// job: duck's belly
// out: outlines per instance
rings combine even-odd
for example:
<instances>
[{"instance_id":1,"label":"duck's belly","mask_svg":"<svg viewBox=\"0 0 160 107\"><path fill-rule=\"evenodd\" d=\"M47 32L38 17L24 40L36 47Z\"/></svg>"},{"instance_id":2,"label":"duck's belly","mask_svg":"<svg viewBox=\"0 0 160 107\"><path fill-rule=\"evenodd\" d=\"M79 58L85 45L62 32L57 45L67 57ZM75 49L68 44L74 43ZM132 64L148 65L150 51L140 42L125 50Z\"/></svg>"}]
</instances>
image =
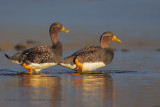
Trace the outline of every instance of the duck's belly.
<instances>
[{"instance_id":1,"label":"duck's belly","mask_svg":"<svg viewBox=\"0 0 160 107\"><path fill-rule=\"evenodd\" d=\"M99 68L104 66L106 65L102 62L86 62L82 64L84 69L84 71L91 71ZM61 63L61 65L67 67L71 69L76 69L76 64L70 65L72 64L67 64Z\"/></svg>"},{"instance_id":2,"label":"duck's belly","mask_svg":"<svg viewBox=\"0 0 160 107\"><path fill-rule=\"evenodd\" d=\"M56 65L58 63L31 63L31 64L27 66L29 66L36 70L40 71L42 69Z\"/></svg>"},{"instance_id":3,"label":"duck's belly","mask_svg":"<svg viewBox=\"0 0 160 107\"><path fill-rule=\"evenodd\" d=\"M83 62L84 71L91 71L99 68L104 66L106 65L102 62L85 62L84 64Z\"/></svg>"}]
</instances>

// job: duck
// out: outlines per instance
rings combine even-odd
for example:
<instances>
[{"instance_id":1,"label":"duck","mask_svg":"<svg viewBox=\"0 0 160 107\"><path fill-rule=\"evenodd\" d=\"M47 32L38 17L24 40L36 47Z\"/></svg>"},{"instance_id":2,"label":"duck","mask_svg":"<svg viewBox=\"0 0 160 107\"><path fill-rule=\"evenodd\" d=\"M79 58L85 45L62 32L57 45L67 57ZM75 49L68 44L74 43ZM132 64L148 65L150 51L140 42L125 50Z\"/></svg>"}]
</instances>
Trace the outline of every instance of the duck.
<instances>
[{"instance_id":1,"label":"duck","mask_svg":"<svg viewBox=\"0 0 160 107\"><path fill-rule=\"evenodd\" d=\"M112 61L114 57L114 51L111 47L110 49L110 42L112 41L121 42L121 40L115 36L112 32L107 31L102 34L100 38L100 46L88 46L81 49L69 56L65 58L59 62L60 65L74 70L77 70L78 73L83 73L97 69L105 66L112 62Z\"/></svg>"},{"instance_id":2,"label":"duck","mask_svg":"<svg viewBox=\"0 0 160 107\"><path fill-rule=\"evenodd\" d=\"M27 70L27 73L32 74L33 74L33 69L37 75L38 74L40 70L41 70L48 67L56 65L61 60L62 54L62 44L58 39L58 33L61 32L69 32L61 23L57 22L55 22L50 26L49 33L51 38L52 44L52 46L39 45L25 50L17 53L12 56L7 55L6 53L4 54L6 58L7 58L14 63L21 65Z\"/></svg>"}]
</instances>

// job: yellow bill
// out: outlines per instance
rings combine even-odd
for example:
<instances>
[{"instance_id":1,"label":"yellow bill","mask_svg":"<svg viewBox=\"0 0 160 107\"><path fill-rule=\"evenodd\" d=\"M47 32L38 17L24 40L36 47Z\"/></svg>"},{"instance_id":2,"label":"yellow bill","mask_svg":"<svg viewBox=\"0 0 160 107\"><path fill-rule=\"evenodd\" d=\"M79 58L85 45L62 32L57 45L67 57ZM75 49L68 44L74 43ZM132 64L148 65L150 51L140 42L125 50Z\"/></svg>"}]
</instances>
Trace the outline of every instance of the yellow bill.
<instances>
[{"instance_id":1,"label":"yellow bill","mask_svg":"<svg viewBox=\"0 0 160 107\"><path fill-rule=\"evenodd\" d=\"M116 41L121 43L122 41L114 35L113 34L113 38L112 41Z\"/></svg>"},{"instance_id":2,"label":"yellow bill","mask_svg":"<svg viewBox=\"0 0 160 107\"><path fill-rule=\"evenodd\" d=\"M68 30L63 26L62 25L62 29L59 31L63 32L67 32L68 34L69 30Z\"/></svg>"}]
</instances>

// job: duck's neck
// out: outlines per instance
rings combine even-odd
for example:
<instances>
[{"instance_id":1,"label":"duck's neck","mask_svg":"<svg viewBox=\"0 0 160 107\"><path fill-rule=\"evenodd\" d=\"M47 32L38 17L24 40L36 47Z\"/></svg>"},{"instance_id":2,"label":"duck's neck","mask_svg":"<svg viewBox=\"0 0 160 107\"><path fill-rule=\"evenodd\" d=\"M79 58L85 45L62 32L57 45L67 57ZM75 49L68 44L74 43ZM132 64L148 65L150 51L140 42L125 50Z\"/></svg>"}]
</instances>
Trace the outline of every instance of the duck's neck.
<instances>
[{"instance_id":1,"label":"duck's neck","mask_svg":"<svg viewBox=\"0 0 160 107\"><path fill-rule=\"evenodd\" d=\"M53 45L57 44L59 42L58 37L58 32L54 32L50 34L50 35Z\"/></svg>"},{"instance_id":2,"label":"duck's neck","mask_svg":"<svg viewBox=\"0 0 160 107\"><path fill-rule=\"evenodd\" d=\"M56 56L56 60L58 64L58 60L59 62L62 56L62 45L60 41L59 43L58 36L58 32L53 32L55 33L50 33L50 35L52 42L52 48Z\"/></svg>"},{"instance_id":3,"label":"duck's neck","mask_svg":"<svg viewBox=\"0 0 160 107\"><path fill-rule=\"evenodd\" d=\"M101 43L101 48L109 48L110 46L110 42L107 42L106 44L106 42L102 40Z\"/></svg>"}]
</instances>

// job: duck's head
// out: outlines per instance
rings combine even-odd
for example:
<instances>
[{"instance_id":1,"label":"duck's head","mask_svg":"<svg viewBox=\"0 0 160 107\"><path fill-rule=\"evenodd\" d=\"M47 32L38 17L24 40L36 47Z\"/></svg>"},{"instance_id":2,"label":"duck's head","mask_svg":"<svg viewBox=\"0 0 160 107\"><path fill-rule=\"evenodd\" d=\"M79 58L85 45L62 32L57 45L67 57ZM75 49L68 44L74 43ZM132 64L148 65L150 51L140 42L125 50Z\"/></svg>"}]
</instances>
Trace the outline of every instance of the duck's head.
<instances>
[{"instance_id":1,"label":"duck's head","mask_svg":"<svg viewBox=\"0 0 160 107\"><path fill-rule=\"evenodd\" d=\"M52 32L53 33L64 32L68 32L70 31L66 29L61 23L57 22L53 23L50 27L50 31L49 29L51 35Z\"/></svg>"},{"instance_id":2,"label":"duck's head","mask_svg":"<svg viewBox=\"0 0 160 107\"><path fill-rule=\"evenodd\" d=\"M115 41L120 42L122 41L116 37L112 32L105 32L101 35L100 39L101 47L104 48L108 48L111 41Z\"/></svg>"}]
</instances>

